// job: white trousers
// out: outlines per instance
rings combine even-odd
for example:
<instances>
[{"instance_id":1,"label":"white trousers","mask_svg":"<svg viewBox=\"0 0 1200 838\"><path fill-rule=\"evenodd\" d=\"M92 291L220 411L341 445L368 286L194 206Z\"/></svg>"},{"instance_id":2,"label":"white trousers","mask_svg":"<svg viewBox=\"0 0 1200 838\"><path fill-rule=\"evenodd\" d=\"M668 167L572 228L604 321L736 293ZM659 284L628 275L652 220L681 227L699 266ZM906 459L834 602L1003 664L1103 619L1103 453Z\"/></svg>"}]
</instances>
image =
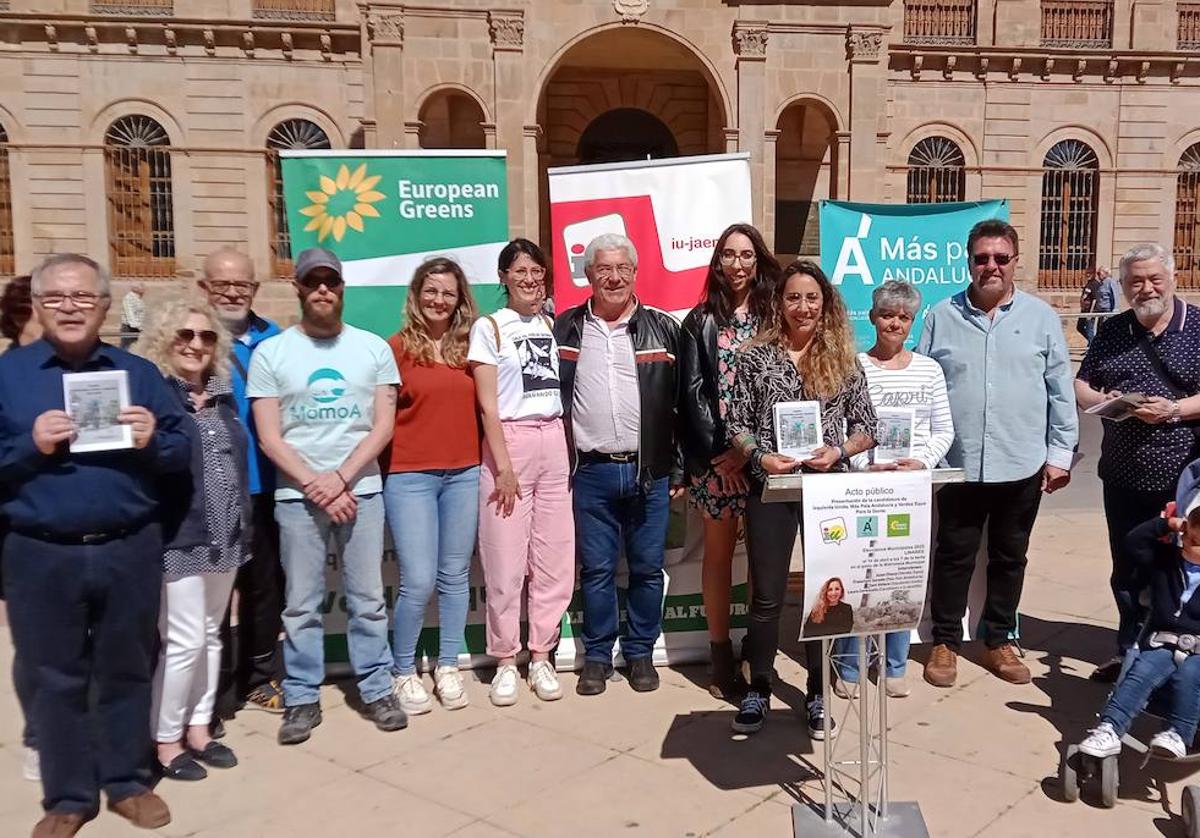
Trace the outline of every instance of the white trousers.
<instances>
[{"instance_id":1,"label":"white trousers","mask_svg":"<svg viewBox=\"0 0 1200 838\"><path fill-rule=\"evenodd\" d=\"M177 742L182 738L185 726L206 726L211 720L220 667L221 650L220 629L230 598L236 571L212 574L168 575L164 577L159 624L162 647L154 682L152 716L152 732L157 742Z\"/></svg>"}]
</instances>

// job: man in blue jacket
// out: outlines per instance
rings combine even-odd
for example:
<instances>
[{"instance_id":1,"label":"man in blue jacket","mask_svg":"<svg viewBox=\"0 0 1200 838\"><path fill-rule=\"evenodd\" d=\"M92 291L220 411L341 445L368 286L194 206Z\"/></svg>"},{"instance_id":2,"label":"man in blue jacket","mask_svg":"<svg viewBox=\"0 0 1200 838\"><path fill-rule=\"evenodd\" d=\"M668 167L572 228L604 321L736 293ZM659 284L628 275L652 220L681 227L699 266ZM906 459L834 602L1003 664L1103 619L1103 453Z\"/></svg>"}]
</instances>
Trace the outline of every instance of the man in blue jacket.
<instances>
[{"instance_id":1,"label":"man in blue jacket","mask_svg":"<svg viewBox=\"0 0 1200 838\"><path fill-rule=\"evenodd\" d=\"M210 254L205 260L200 284L217 314L232 334L231 381L240 417L250 436L247 473L253 508L252 560L240 568L234 585L238 593L238 628L236 638L231 636L227 620L224 631L222 678L218 693L218 709L224 714L241 705L274 713L283 713L278 642L281 625L283 579L279 556L278 528L274 518L274 467L259 448L246 391L246 377L253 351L261 342L281 332L276 324L256 314L251 307L260 284L255 280L253 263L247 255L227 246Z\"/></svg>"}]
</instances>

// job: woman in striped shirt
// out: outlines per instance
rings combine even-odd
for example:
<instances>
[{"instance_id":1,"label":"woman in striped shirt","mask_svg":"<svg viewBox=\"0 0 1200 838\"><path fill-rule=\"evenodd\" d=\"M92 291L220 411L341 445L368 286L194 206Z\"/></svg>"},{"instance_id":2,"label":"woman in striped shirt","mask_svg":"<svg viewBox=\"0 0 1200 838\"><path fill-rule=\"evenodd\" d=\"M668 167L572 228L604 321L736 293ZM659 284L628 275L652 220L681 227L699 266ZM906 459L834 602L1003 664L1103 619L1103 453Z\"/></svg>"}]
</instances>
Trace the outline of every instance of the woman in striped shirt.
<instances>
[{"instance_id":1,"label":"woman in striped shirt","mask_svg":"<svg viewBox=\"0 0 1200 838\"><path fill-rule=\"evenodd\" d=\"M911 410L913 414L910 456L889 462L876 462L878 449L872 449L852 457L851 466L856 470L911 470L936 468L954 440L954 429L944 376L940 365L930 358L908 350L904 346L921 305L921 294L911 284L892 280L875 289L870 318L876 330L876 340L870 351L857 355L866 375L869 395L877 414L886 415L889 409ZM887 633L885 645L886 692L894 698L909 695L905 674L910 636L908 631ZM835 662L839 677L834 683L835 692L843 697L853 696L859 680L857 638L845 638L835 642Z\"/></svg>"}]
</instances>

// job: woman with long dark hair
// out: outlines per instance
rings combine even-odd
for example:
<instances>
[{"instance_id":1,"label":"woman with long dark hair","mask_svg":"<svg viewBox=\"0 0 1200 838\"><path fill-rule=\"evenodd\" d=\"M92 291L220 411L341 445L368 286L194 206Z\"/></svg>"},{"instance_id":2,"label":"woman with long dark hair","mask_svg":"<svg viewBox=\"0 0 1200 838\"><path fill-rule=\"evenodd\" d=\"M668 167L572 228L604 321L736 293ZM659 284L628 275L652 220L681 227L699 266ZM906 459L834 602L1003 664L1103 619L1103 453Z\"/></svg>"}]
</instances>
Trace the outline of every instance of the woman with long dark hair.
<instances>
[{"instance_id":1,"label":"woman with long dark hair","mask_svg":"<svg viewBox=\"0 0 1200 838\"><path fill-rule=\"evenodd\" d=\"M843 300L816 263L799 259L787 267L776 290L771 320L739 358L727 424L733 441L750 463L751 487L747 504L746 538L752 586L749 632L746 645L752 682L733 724L735 732L754 732L762 728L769 705L778 641L779 623L792 551L801 521L802 509L800 502L762 502L762 488L768 476L802 470L815 472L846 471L849 457L873 447L877 424L864 373L857 359L849 318ZM798 401L819 402L822 445L801 461L780 453L774 417L775 404ZM816 740L824 736L823 678L819 642L805 643L808 675L807 715L810 736Z\"/></svg>"},{"instance_id":2,"label":"woman with long dark hair","mask_svg":"<svg viewBox=\"0 0 1200 838\"><path fill-rule=\"evenodd\" d=\"M770 319L774 289L782 270L755 227L739 223L725 229L716 242L701 303L686 316L681 331L681 376L690 383L684 405L683 444L691 504L701 512L704 522L704 553L702 571L702 591L709 632L712 667L710 693L733 701L744 685L738 673L730 639L730 605L732 581L732 560L740 518L744 515L749 484L744 453L732 445L726 424L739 352Z\"/></svg>"}]
</instances>

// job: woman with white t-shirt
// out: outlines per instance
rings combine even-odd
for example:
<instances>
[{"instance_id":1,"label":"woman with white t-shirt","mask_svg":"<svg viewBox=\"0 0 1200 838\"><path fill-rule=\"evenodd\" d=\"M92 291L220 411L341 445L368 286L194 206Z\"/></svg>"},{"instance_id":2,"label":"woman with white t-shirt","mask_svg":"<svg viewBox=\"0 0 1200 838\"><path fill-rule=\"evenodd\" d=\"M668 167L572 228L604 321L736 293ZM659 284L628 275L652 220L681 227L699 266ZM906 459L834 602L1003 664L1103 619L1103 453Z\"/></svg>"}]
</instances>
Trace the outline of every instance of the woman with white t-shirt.
<instances>
[{"instance_id":1,"label":"woman with white t-shirt","mask_svg":"<svg viewBox=\"0 0 1200 838\"><path fill-rule=\"evenodd\" d=\"M520 678L515 662L521 648L520 623L523 588L528 580L526 607L529 626L529 687L544 701L558 700L563 694L549 654L558 643L561 620L573 594L575 561L574 532L566 437L562 420L558 350L550 319L540 311L545 297L546 259L536 244L520 238L508 243L499 256L499 276L507 291L507 307L476 321L471 331L468 359L472 365L485 439L479 497L479 551L485 577L487 653L500 661L490 689L490 700L498 707L516 703Z\"/></svg>"},{"instance_id":2,"label":"woman with white t-shirt","mask_svg":"<svg viewBox=\"0 0 1200 838\"><path fill-rule=\"evenodd\" d=\"M944 376L938 362L904 348L921 304L921 294L912 284L891 280L874 290L870 318L876 330L876 340L870 351L857 355L866 375L869 395L881 423L880 434L888 411L912 411L911 456L890 462L877 462L877 448L854 455L850 463L854 470L915 470L936 468L954 441L954 429ZM903 697L910 693L905 676L910 637L908 630L886 634L885 663L886 690L890 697ZM854 694L860 675L857 665L858 638L846 638L835 641L835 666L840 677L835 683L835 691L844 698Z\"/></svg>"}]
</instances>

